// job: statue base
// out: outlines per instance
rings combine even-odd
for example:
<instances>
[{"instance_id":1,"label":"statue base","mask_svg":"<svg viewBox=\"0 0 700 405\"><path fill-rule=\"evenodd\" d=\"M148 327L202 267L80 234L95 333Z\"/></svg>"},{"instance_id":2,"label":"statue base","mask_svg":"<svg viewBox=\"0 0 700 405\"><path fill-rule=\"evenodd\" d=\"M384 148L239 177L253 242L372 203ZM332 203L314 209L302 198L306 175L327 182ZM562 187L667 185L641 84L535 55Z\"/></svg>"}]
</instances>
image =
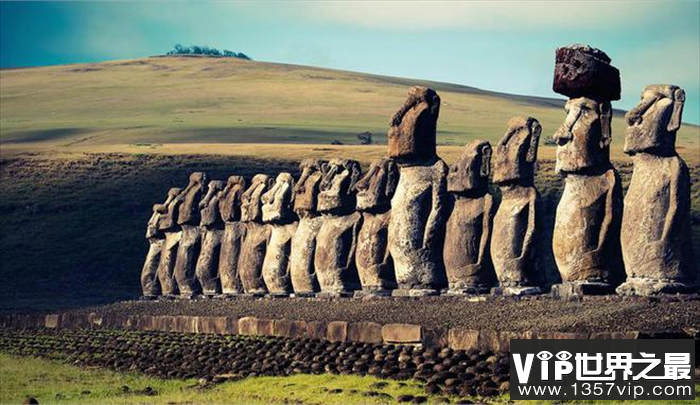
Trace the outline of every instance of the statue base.
<instances>
[{"instance_id":1,"label":"statue base","mask_svg":"<svg viewBox=\"0 0 700 405\"><path fill-rule=\"evenodd\" d=\"M157 300L162 301L170 301L174 300L178 297L177 295L167 294L166 295L162 295L158 297L157 296Z\"/></svg>"},{"instance_id":2,"label":"statue base","mask_svg":"<svg viewBox=\"0 0 700 405\"><path fill-rule=\"evenodd\" d=\"M151 301L158 300L159 298L158 296L152 295L144 295L139 297L139 301Z\"/></svg>"},{"instance_id":3,"label":"statue base","mask_svg":"<svg viewBox=\"0 0 700 405\"><path fill-rule=\"evenodd\" d=\"M253 298L261 298L267 295L267 292L264 292L256 291L254 292L248 292L241 295L242 297Z\"/></svg>"},{"instance_id":4,"label":"statue base","mask_svg":"<svg viewBox=\"0 0 700 405\"><path fill-rule=\"evenodd\" d=\"M269 293L269 297L274 298L286 298L290 296L290 293L286 292L275 292L273 293Z\"/></svg>"},{"instance_id":5,"label":"statue base","mask_svg":"<svg viewBox=\"0 0 700 405\"><path fill-rule=\"evenodd\" d=\"M244 294L241 292L225 292L220 295L216 298L223 299L234 299L238 297L240 297Z\"/></svg>"},{"instance_id":6,"label":"statue base","mask_svg":"<svg viewBox=\"0 0 700 405\"><path fill-rule=\"evenodd\" d=\"M491 289L491 295L508 296L515 296L517 297L522 296L526 296L542 294L542 291L540 287L528 286L510 286L506 287L495 287Z\"/></svg>"},{"instance_id":7,"label":"statue base","mask_svg":"<svg viewBox=\"0 0 700 405\"><path fill-rule=\"evenodd\" d=\"M354 291L323 291L315 294L316 298L349 298L353 297L354 293Z\"/></svg>"},{"instance_id":8,"label":"statue base","mask_svg":"<svg viewBox=\"0 0 700 405\"><path fill-rule=\"evenodd\" d=\"M643 296L667 295L686 294L692 294L700 292L700 288L696 285L695 286L683 283L677 282L640 278L629 278L626 282L619 286L616 291L619 295L634 296L632 295Z\"/></svg>"},{"instance_id":9,"label":"statue base","mask_svg":"<svg viewBox=\"0 0 700 405\"><path fill-rule=\"evenodd\" d=\"M392 294L392 290L386 289L376 289L374 290L359 290L354 292L354 298L377 298L390 297Z\"/></svg>"},{"instance_id":10,"label":"statue base","mask_svg":"<svg viewBox=\"0 0 700 405\"><path fill-rule=\"evenodd\" d=\"M290 297L303 298L315 298L317 293L315 292L295 292L291 294Z\"/></svg>"},{"instance_id":11,"label":"statue base","mask_svg":"<svg viewBox=\"0 0 700 405\"><path fill-rule=\"evenodd\" d=\"M491 292L491 287L487 286L480 286L451 287L443 295L450 296L465 296L480 295L487 294Z\"/></svg>"},{"instance_id":12,"label":"statue base","mask_svg":"<svg viewBox=\"0 0 700 405\"><path fill-rule=\"evenodd\" d=\"M577 281L575 282L566 282L554 285L551 288L551 292L552 296L561 298L578 297L589 295L607 295L615 293L615 287L611 284L600 282L581 282Z\"/></svg>"},{"instance_id":13,"label":"statue base","mask_svg":"<svg viewBox=\"0 0 700 405\"><path fill-rule=\"evenodd\" d=\"M432 296L436 296L440 295L440 291L436 289L396 289L391 291L391 297L419 297Z\"/></svg>"}]
</instances>

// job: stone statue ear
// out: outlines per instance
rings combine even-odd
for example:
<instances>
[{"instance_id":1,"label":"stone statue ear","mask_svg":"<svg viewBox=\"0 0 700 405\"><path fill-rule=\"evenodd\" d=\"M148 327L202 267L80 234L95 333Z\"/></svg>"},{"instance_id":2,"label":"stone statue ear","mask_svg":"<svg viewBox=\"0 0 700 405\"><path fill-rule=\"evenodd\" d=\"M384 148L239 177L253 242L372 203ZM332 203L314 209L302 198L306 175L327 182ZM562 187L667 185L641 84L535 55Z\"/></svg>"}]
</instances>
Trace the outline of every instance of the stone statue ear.
<instances>
[{"instance_id":1,"label":"stone statue ear","mask_svg":"<svg viewBox=\"0 0 700 405\"><path fill-rule=\"evenodd\" d=\"M398 183L399 177L399 171L397 166L394 161L389 161L386 168L387 170L387 179L386 183L385 192L386 197L392 197L394 193Z\"/></svg>"},{"instance_id":2,"label":"stone statue ear","mask_svg":"<svg viewBox=\"0 0 700 405\"><path fill-rule=\"evenodd\" d=\"M535 120L533 120L530 126L530 145L526 157L526 161L529 163L533 163L536 161L537 157L539 139L541 134L542 128L539 122Z\"/></svg>"},{"instance_id":3,"label":"stone statue ear","mask_svg":"<svg viewBox=\"0 0 700 405\"><path fill-rule=\"evenodd\" d=\"M482 146L481 152L482 156L481 168L480 173L481 177L487 178L490 174L490 169L491 171L490 165L492 152L492 148L488 143Z\"/></svg>"},{"instance_id":4,"label":"stone statue ear","mask_svg":"<svg viewBox=\"0 0 700 405\"><path fill-rule=\"evenodd\" d=\"M612 110L611 106L609 102L600 102L599 105L599 110L601 130L601 136L600 145L601 149L606 147L610 145L612 136L611 129Z\"/></svg>"},{"instance_id":5,"label":"stone statue ear","mask_svg":"<svg viewBox=\"0 0 700 405\"><path fill-rule=\"evenodd\" d=\"M356 185L359 180L360 180L361 174L360 165L355 162L354 162L349 165L350 175L350 184L347 190L348 190L348 194L349 194L355 191Z\"/></svg>"},{"instance_id":6,"label":"stone statue ear","mask_svg":"<svg viewBox=\"0 0 700 405\"><path fill-rule=\"evenodd\" d=\"M672 114L669 120L667 128L668 132L673 132L677 131L680 127L682 122L682 115L685 99L685 91L679 88L674 91L673 106Z\"/></svg>"}]
</instances>

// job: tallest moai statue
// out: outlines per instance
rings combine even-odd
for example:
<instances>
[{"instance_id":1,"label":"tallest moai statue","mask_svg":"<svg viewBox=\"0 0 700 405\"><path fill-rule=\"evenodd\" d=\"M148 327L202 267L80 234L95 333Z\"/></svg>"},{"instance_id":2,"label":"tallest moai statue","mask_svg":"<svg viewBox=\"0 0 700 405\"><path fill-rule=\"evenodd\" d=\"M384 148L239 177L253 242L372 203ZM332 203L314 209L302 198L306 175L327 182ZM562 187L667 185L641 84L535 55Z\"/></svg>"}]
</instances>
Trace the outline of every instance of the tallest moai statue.
<instances>
[{"instance_id":1,"label":"tallest moai statue","mask_svg":"<svg viewBox=\"0 0 700 405\"><path fill-rule=\"evenodd\" d=\"M611 127L612 110L610 101L620 99L620 72L610 64L610 58L600 50L581 44L557 49L553 90L570 98L565 107L567 115L564 123L554 135L554 139L557 144L556 171L565 177L565 187L557 209L553 240L553 252L563 283L552 288L556 295L599 294L611 293L624 276L619 239L622 213L622 190L619 176L610 161L609 148L612 136Z\"/></svg>"},{"instance_id":2,"label":"tallest moai statue","mask_svg":"<svg viewBox=\"0 0 700 405\"><path fill-rule=\"evenodd\" d=\"M388 155L400 165L400 177L391 204L391 217L388 230L389 250L394 262L396 279L399 289L393 292L397 295L410 295L415 296L435 294L447 284L441 253L446 215L446 177L449 167L436 155L436 129L440 105L440 98L434 90L422 87L414 87L409 90L407 100L392 118L388 138Z\"/></svg>"},{"instance_id":3,"label":"tallest moai statue","mask_svg":"<svg viewBox=\"0 0 700 405\"><path fill-rule=\"evenodd\" d=\"M651 85L644 88L640 103L626 115L628 125L624 152L632 156L634 168L630 185L624 201L624 209L621 238L622 250L628 277L627 281L616 290L621 294L648 295L663 293L679 293L690 292L697 288L697 276L693 270L690 228L690 178L688 168L675 149L676 132L680 128L685 95L681 88L671 85Z\"/></svg>"}]
</instances>

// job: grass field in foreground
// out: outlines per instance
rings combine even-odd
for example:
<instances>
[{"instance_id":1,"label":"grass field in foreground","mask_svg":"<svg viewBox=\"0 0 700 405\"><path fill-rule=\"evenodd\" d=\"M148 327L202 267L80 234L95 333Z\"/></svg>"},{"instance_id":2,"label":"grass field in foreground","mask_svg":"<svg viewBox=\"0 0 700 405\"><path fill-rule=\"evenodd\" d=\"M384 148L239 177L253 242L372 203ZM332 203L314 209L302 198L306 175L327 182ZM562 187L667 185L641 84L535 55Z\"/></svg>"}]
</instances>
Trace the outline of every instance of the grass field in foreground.
<instances>
[{"instance_id":1,"label":"grass field in foreground","mask_svg":"<svg viewBox=\"0 0 700 405\"><path fill-rule=\"evenodd\" d=\"M427 395L417 382L403 382L381 380L373 377L327 375L299 375L288 377L257 377L200 388L194 380L162 380L141 375L117 373L100 369L84 369L54 361L34 358L17 357L0 354L0 404L19 404L28 396L34 397L42 404L182 404L186 403L207 404L343 404L394 404L398 395L428 396L428 403L444 403L443 397ZM700 403L700 385L695 384L696 401L671 401L678 404ZM660 401L626 401L625 403L636 405L670 403ZM588 404L614 403L611 401L573 401L565 403ZM509 403L507 395L488 400L491 403ZM145 395L148 386L158 395ZM534 401L516 401L525 404ZM368 396L367 392L373 392L375 396Z\"/></svg>"}]
</instances>

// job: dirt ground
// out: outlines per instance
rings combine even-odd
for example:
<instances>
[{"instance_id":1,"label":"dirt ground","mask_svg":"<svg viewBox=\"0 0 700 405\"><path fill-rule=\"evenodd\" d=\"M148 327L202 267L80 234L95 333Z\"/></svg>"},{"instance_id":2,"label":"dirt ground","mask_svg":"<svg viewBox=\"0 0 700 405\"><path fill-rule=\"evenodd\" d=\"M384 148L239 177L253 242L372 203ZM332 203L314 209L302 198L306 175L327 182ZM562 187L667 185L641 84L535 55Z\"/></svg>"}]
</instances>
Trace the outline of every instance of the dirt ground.
<instances>
[{"instance_id":1,"label":"dirt ground","mask_svg":"<svg viewBox=\"0 0 700 405\"><path fill-rule=\"evenodd\" d=\"M430 327L460 327L473 329L521 331L525 330L570 332L657 331L700 330L700 297L695 296L685 300L673 298L659 299L610 297L590 297L576 301L566 301L544 296L524 299L490 297L477 301L459 297L388 298L369 300L346 299L272 298L252 298L218 299L195 301L128 301L102 306L80 309L75 312L117 313L127 315L166 315L254 317L273 319L286 319L312 321L365 321L383 324L392 323L412 323Z\"/></svg>"}]
</instances>

